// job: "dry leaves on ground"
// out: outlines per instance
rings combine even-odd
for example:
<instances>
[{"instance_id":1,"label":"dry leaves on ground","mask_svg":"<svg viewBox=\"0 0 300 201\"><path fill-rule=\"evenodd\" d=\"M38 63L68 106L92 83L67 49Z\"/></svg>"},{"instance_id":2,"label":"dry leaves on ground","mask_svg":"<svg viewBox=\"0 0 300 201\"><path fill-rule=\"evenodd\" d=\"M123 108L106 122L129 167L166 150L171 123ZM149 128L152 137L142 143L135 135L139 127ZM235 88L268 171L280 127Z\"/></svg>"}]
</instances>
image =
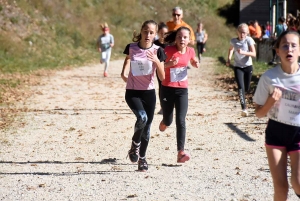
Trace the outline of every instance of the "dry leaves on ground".
<instances>
[{"instance_id":1,"label":"dry leaves on ground","mask_svg":"<svg viewBox=\"0 0 300 201\"><path fill-rule=\"evenodd\" d=\"M5 128L15 121L14 120L17 114L27 111L27 109L23 107L21 108L15 105L20 104L26 100L33 93L30 89L31 86L39 85L42 77L51 75L55 71L49 70L39 70L32 73L26 74L17 73L11 74L0 74L0 130Z\"/></svg>"}]
</instances>

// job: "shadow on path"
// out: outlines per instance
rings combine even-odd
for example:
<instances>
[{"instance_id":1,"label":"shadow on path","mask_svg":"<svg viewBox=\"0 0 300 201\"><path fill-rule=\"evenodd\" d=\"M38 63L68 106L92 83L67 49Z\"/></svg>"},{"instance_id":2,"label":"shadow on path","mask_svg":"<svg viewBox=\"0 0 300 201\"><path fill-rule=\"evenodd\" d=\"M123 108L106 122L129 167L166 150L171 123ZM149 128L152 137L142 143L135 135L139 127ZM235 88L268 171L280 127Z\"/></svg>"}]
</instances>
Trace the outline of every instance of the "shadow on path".
<instances>
[{"instance_id":1,"label":"shadow on path","mask_svg":"<svg viewBox=\"0 0 300 201\"><path fill-rule=\"evenodd\" d=\"M237 127L234 123L225 123L225 125L229 127L232 131L236 132L240 137L247 141L251 141L253 142L257 140L255 140L250 137L244 132Z\"/></svg>"},{"instance_id":2,"label":"shadow on path","mask_svg":"<svg viewBox=\"0 0 300 201\"><path fill-rule=\"evenodd\" d=\"M71 176L82 175L101 174L119 173L122 172L134 172L139 170L123 170L120 168L116 168L115 170L112 166L112 170L94 171L88 171L66 172L0 172L0 175L32 175L53 176ZM116 166L135 166L138 164L130 163L117 163L117 159L115 158L107 158L109 159L104 159L99 162L91 161L93 162L79 161L64 162L60 161L30 161L24 162L4 161L0 161L0 164L16 164L20 165L35 164L62 164L60 165L69 164L110 164ZM152 164L152 167L153 166L176 167L174 168L183 166L180 164L168 164L162 163L161 165L157 164Z\"/></svg>"}]
</instances>

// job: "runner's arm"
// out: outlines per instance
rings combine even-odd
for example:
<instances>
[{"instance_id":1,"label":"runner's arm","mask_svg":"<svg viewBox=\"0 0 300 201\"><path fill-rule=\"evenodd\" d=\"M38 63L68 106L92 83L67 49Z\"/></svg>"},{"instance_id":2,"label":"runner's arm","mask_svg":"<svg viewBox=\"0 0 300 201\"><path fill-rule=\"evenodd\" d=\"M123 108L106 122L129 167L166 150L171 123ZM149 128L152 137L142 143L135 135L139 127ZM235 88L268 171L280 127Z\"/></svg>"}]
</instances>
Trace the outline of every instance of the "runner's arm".
<instances>
[{"instance_id":1,"label":"runner's arm","mask_svg":"<svg viewBox=\"0 0 300 201\"><path fill-rule=\"evenodd\" d=\"M173 56L169 61L164 63L164 68L168 68L174 66L178 63L179 59L180 58L176 58Z\"/></svg>"},{"instance_id":2,"label":"runner's arm","mask_svg":"<svg viewBox=\"0 0 300 201\"><path fill-rule=\"evenodd\" d=\"M165 79L164 62L160 62L158 63L157 64L157 71L159 79L162 81Z\"/></svg>"},{"instance_id":3,"label":"runner's arm","mask_svg":"<svg viewBox=\"0 0 300 201\"><path fill-rule=\"evenodd\" d=\"M208 38L208 35L205 31L203 43L205 44Z\"/></svg>"},{"instance_id":4,"label":"runner's arm","mask_svg":"<svg viewBox=\"0 0 300 201\"><path fill-rule=\"evenodd\" d=\"M111 35L110 47L113 47L114 45L114 37Z\"/></svg>"},{"instance_id":5,"label":"runner's arm","mask_svg":"<svg viewBox=\"0 0 300 201\"><path fill-rule=\"evenodd\" d=\"M230 64L231 58L233 54L234 48L231 44L228 51L227 63L226 61L226 66L230 66Z\"/></svg>"},{"instance_id":6,"label":"runner's arm","mask_svg":"<svg viewBox=\"0 0 300 201\"><path fill-rule=\"evenodd\" d=\"M147 56L148 60L149 60L155 63L157 67L157 74L160 80L163 81L165 78L164 66L164 62L159 60L157 54L157 50L153 52L151 51L147 51Z\"/></svg>"},{"instance_id":7,"label":"runner's arm","mask_svg":"<svg viewBox=\"0 0 300 201\"><path fill-rule=\"evenodd\" d=\"M247 51L243 51L239 49L240 50L236 51L243 55L247 56L256 57L256 50L254 46L255 45L250 45L252 46L249 46L250 51L249 52Z\"/></svg>"},{"instance_id":8,"label":"runner's arm","mask_svg":"<svg viewBox=\"0 0 300 201\"><path fill-rule=\"evenodd\" d=\"M125 83L126 82L127 82L128 77L125 75L125 72L128 71L126 70L130 68L130 57L128 54L125 58L123 65L122 71L121 73L121 77Z\"/></svg>"},{"instance_id":9,"label":"runner's arm","mask_svg":"<svg viewBox=\"0 0 300 201\"><path fill-rule=\"evenodd\" d=\"M190 62L193 67L198 68L200 67L200 64L197 58L195 57L191 59Z\"/></svg>"},{"instance_id":10,"label":"runner's arm","mask_svg":"<svg viewBox=\"0 0 300 201\"><path fill-rule=\"evenodd\" d=\"M99 41L97 39L96 47L99 52L101 52L101 48L99 44Z\"/></svg>"},{"instance_id":11,"label":"runner's arm","mask_svg":"<svg viewBox=\"0 0 300 201\"><path fill-rule=\"evenodd\" d=\"M261 118L266 116L268 112L276 102L277 101L281 98L282 94L281 90L277 88L275 88L273 93L268 97L264 105L260 106L262 105L255 104L255 113L258 118Z\"/></svg>"}]
</instances>

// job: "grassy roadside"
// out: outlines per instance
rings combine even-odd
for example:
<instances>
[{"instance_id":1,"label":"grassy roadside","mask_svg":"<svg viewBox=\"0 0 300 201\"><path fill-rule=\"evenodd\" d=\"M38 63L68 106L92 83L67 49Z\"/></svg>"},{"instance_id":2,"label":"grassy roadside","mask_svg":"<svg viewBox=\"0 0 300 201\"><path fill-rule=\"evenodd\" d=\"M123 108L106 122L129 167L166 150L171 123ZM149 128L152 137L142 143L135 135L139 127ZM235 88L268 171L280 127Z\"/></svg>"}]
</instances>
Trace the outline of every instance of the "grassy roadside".
<instances>
[{"instance_id":1,"label":"grassy roadside","mask_svg":"<svg viewBox=\"0 0 300 201\"><path fill-rule=\"evenodd\" d=\"M22 105L31 94L32 96L32 92L29 88L32 86L36 86L40 84L41 78L46 76L50 76L54 71L50 70L37 70L33 72L26 74L22 73L0 74L0 130L5 129L15 121L15 117L22 112L27 111L27 108L22 106Z\"/></svg>"},{"instance_id":2,"label":"grassy roadside","mask_svg":"<svg viewBox=\"0 0 300 201\"><path fill-rule=\"evenodd\" d=\"M16 1L4 0L0 0L0 16L3 20L0 24L0 40L1 44L0 49L0 73L6 73L23 72L27 73L41 68L46 69L60 68L66 66L78 66L88 62L95 61L98 56L95 45L97 38L102 32L99 25L107 21L111 31L115 38L115 44L112 57L116 58L120 57L127 43L131 42L133 31L139 31L141 25L145 20L152 19L158 22L165 22L171 19L171 9L176 6L181 6L184 12L183 19L195 29L198 21L202 20L210 38L206 48L209 50L206 55L211 57L222 55L228 51L221 48L234 33L232 25L227 25L225 18L219 15L219 10L232 4L233 0L191 0L182 2L178 0L167 0L155 2L140 0L114 0L110 1L98 0L54 0L50 1L44 0L20 0Z\"/></svg>"}]
</instances>

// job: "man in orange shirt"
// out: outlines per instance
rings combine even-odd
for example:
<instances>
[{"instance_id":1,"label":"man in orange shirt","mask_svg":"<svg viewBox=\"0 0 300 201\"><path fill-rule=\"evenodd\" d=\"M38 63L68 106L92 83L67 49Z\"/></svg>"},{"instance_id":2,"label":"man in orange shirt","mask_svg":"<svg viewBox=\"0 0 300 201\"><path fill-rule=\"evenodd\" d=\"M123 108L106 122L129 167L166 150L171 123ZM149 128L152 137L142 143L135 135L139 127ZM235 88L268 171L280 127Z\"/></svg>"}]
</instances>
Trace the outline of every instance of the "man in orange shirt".
<instances>
[{"instance_id":1,"label":"man in orange shirt","mask_svg":"<svg viewBox=\"0 0 300 201\"><path fill-rule=\"evenodd\" d=\"M255 37L256 33L256 28L254 26L254 22L253 21L249 21L248 25L249 29L249 33L251 37Z\"/></svg>"},{"instance_id":2,"label":"man in orange shirt","mask_svg":"<svg viewBox=\"0 0 300 201\"><path fill-rule=\"evenodd\" d=\"M249 33L252 38L261 38L262 34L262 31L260 25L259 25L257 20L253 21L255 22L251 21L249 23Z\"/></svg>"},{"instance_id":3,"label":"man in orange shirt","mask_svg":"<svg viewBox=\"0 0 300 201\"><path fill-rule=\"evenodd\" d=\"M256 33L254 37L257 38L261 38L262 34L262 30L260 26L261 25L259 25L257 20L255 20L254 23L255 33Z\"/></svg>"},{"instance_id":4,"label":"man in orange shirt","mask_svg":"<svg viewBox=\"0 0 300 201\"><path fill-rule=\"evenodd\" d=\"M191 33L191 40L189 44L192 45L196 44L195 43L195 35L193 29L186 23L182 20L183 16L183 12L182 8L178 7L176 7L172 9L172 12L173 20L168 21L166 24L168 27L168 31L173 31L178 29L179 27L184 26L190 29Z\"/></svg>"}]
</instances>

